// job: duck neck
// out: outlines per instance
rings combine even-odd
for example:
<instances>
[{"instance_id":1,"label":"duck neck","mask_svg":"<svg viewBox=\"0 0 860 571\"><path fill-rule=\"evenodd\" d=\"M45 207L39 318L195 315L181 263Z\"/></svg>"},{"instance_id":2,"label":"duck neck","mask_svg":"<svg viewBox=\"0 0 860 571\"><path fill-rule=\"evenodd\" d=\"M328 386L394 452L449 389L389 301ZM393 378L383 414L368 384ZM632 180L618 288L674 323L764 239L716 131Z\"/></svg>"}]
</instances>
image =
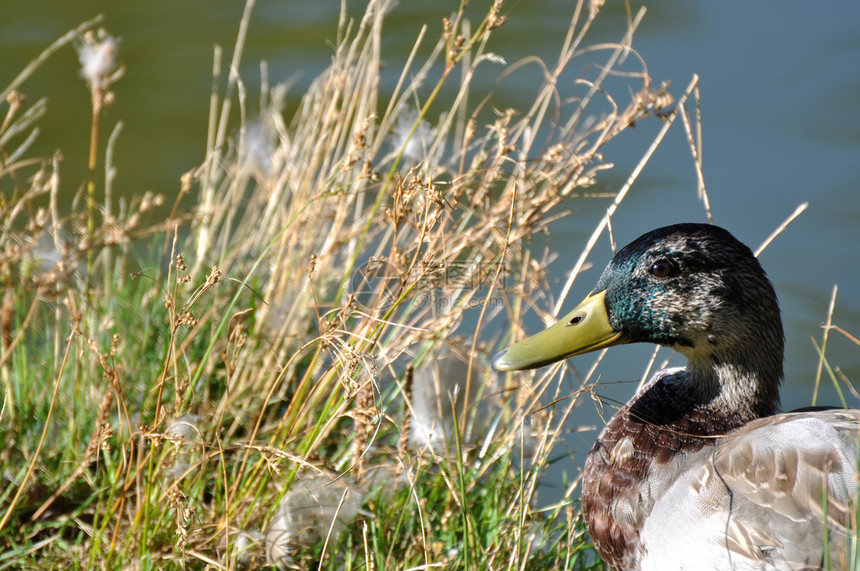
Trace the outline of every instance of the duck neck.
<instances>
[{"instance_id":1,"label":"duck neck","mask_svg":"<svg viewBox=\"0 0 860 571\"><path fill-rule=\"evenodd\" d=\"M689 355L686 370L685 389L691 391L703 410L745 422L777 413L780 409L779 386L782 376L782 344L771 351L762 346L748 345L749 350L740 352L734 349L729 359L717 351L703 356Z\"/></svg>"}]
</instances>

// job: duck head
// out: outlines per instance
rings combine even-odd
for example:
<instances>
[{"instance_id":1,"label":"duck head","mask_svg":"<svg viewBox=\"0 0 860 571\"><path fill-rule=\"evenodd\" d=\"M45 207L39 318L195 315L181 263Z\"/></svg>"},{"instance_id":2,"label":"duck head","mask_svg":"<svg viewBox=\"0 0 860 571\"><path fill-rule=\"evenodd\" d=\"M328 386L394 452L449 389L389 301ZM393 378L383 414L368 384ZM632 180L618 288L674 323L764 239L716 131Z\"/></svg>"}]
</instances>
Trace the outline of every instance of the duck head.
<instances>
[{"instance_id":1,"label":"duck head","mask_svg":"<svg viewBox=\"0 0 860 571\"><path fill-rule=\"evenodd\" d=\"M494 367L501 371L537 368L572 356L623 343L648 342L670 347L687 357L690 373L710 374L724 366L750 375L761 376L760 382L772 384L775 391L782 376L783 334L776 295L760 264L751 251L724 229L707 224L678 224L648 232L620 250L603 272L594 290L574 309L553 326L506 349L495 356Z\"/></svg>"}]
</instances>

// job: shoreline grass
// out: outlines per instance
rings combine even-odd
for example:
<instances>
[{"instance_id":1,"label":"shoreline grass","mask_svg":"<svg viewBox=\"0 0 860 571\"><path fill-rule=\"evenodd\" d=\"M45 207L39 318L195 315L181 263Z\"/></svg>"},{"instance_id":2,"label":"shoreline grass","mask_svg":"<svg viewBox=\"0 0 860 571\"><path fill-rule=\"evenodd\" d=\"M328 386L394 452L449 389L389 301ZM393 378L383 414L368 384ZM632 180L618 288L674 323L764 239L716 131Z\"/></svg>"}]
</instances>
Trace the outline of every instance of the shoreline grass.
<instances>
[{"instance_id":1,"label":"shoreline grass","mask_svg":"<svg viewBox=\"0 0 860 571\"><path fill-rule=\"evenodd\" d=\"M26 103L24 74L9 86L0 131L0 189L3 193L0 329L2 386L0 476L0 568L251 568L262 566L308 569L602 569L583 531L575 476L556 503L539 502L537 487L577 398L565 399L557 368L535 377L496 376L487 366L487 355L521 333L518 326L531 311L550 321L553 309L542 276L554 253L530 251L526 244L567 213L563 201L582 195L611 164L600 155L603 144L644 119L671 123L680 113L693 140L683 105L695 79L676 105L664 85L655 84L630 46L641 11L618 44L588 45L588 33L600 3L577 2L557 62L533 62L545 76L529 109L496 108L469 87L477 67L490 66L512 75L520 68L487 49L490 37L504 33L505 13L500 1L472 22L462 9L422 28L392 94L379 91L383 24L394 2L371 0L364 15L353 21L343 11L331 66L309 87L289 124L281 115L286 86L264 84L257 104L237 73L253 1L248 1L229 67L215 49L214 84L227 72L226 87L211 94L205 160L182 178L176 202L196 196L190 213L175 206L166 220L151 222L164 198L152 195L113 203L111 149L120 127L113 129L103 158L97 155L100 111L120 73L114 65L93 81L91 178L73 211L61 214L57 194L61 161L28 156L28 145L46 103ZM69 33L45 55L70 42L103 41L90 22ZM562 74L583 57L596 63L569 88L559 86ZM618 195L595 235L605 230L629 183ZM138 250L160 251L160 258L140 260ZM579 392L589 392L589 373ZM99 189L97 170L107 173Z\"/></svg>"}]
</instances>

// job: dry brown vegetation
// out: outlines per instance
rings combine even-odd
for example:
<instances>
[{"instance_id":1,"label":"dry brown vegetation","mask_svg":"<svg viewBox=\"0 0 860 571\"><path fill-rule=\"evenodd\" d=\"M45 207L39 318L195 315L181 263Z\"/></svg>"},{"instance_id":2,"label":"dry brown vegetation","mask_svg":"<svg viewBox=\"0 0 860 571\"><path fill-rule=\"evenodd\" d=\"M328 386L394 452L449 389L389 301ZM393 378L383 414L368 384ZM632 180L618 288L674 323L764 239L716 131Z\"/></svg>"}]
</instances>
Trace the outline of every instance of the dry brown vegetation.
<instances>
[{"instance_id":1,"label":"dry brown vegetation","mask_svg":"<svg viewBox=\"0 0 860 571\"><path fill-rule=\"evenodd\" d=\"M545 407L562 396L556 368L539 377L492 375L485 358L504 342L521 336L519 325L529 311L551 321L553 309L542 277L555 254L527 246L550 222L568 214L564 201L585 193L609 163L600 155L605 142L645 119L671 124L680 112L663 85L653 82L630 44L640 13L616 45L588 46L587 35L601 3L578 3L556 62L537 62L544 78L529 109L499 108L469 84L478 67L503 65L500 55L487 52L488 39L504 32L505 12L498 1L477 21L468 21L463 9L423 30L392 94L379 92L383 22L393 3L377 0L360 19L343 18L331 66L313 83L289 124L282 118L284 87L265 88L256 105L237 74L229 74L225 91L212 95L205 161L182 179L179 195L197 197L193 212L181 216L178 206L163 223L145 222L162 198L149 195L125 204L91 181L74 211L62 215L56 199L61 162L27 156L28 134L46 105L22 98L23 79L6 88L0 138L2 346L0 533L0 566L165 567L232 568L266 563L299 568L411 568L426 566L545 569L598 566L579 524L575 482L550 506L538 505L535 491L574 399ZM99 106L109 103L116 67L93 83L93 149L98 146ZM133 251L143 241L164 251L163 271L139 268ZM571 85L558 78L582 57L601 62ZM88 22L58 43L104 41ZM238 69L242 36L228 68L217 50L215 70ZM112 168L109 143L105 159L91 153L90 169ZM622 188L599 230L630 186Z\"/></svg>"}]
</instances>

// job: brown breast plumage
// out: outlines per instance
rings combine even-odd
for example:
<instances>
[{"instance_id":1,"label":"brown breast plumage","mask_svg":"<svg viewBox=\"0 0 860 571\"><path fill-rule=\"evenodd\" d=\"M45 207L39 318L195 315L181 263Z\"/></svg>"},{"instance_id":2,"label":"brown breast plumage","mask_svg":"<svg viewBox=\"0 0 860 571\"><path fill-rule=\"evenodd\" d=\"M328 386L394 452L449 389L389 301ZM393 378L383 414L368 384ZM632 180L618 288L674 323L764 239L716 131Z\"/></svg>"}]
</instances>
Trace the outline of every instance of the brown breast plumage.
<instances>
[{"instance_id":1,"label":"brown breast plumage","mask_svg":"<svg viewBox=\"0 0 860 571\"><path fill-rule=\"evenodd\" d=\"M720 442L720 436L744 424L743 420L731 417L715 419L712 413L676 394L660 379L654 379L631 404L625 405L610 421L602 432L588 455L582 479L582 508L588 531L597 551L610 566L618 571L635 570L644 552L639 533L654 504L653 486L666 486L671 482L650 476L664 465L676 461L679 454L688 455Z\"/></svg>"}]
</instances>

